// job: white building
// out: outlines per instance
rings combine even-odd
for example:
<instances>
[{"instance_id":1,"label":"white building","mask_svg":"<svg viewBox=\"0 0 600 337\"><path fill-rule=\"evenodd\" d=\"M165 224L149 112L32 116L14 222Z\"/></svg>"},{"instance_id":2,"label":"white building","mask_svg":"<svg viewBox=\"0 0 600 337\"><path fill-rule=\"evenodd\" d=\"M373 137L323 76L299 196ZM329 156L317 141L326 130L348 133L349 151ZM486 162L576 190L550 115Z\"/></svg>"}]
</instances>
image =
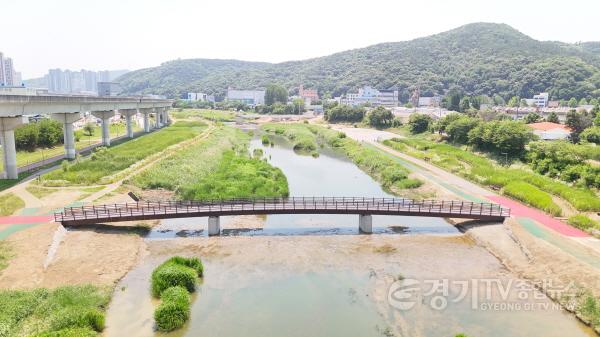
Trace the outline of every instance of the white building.
<instances>
[{"instance_id":1,"label":"white building","mask_svg":"<svg viewBox=\"0 0 600 337\"><path fill-rule=\"evenodd\" d=\"M243 103L252 106L263 105L265 102L265 90L237 90L229 88L227 91L227 101L235 101Z\"/></svg>"},{"instance_id":2,"label":"white building","mask_svg":"<svg viewBox=\"0 0 600 337\"><path fill-rule=\"evenodd\" d=\"M357 93L347 93L345 99L342 99L341 103L344 104L355 106L363 104L370 104L374 106L394 107L398 107L398 99L399 95L397 90L380 90L373 88L369 86L364 87L359 89Z\"/></svg>"},{"instance_id":3,"label":"white building","mask_svg":"<svg viewBox=\"0 0 600 337\"><path fill-rule=\"evenodd\" d=\"M533 96L533 99L536 106L540 108L543 108L547 107L549 100L549 94L547 93L541 93Z\"/></svg>"},{"instance_id":4,"label":"white building","mask_svg":"<svg viewBox=\"0 0 600 337\"><path fill-rule=\"evenodd\" d=\"M215 100L214 95L210 95L203 93L187 93L186 100L188 101L192 101L211 102L215 102Z\"/></svg>"},{"instance_id":5,"label":"white building","mask_svg":"<svg viewBox=\"0 0 600 337\"><path fill-rule=\"evenodd\" d=\"M0 86L9 86L7 87L20 86L22 81L20 79L21 75L15 71L13 61L10 57L5 57L1 51L0 54Z\"/></svg>"}]
</instances>

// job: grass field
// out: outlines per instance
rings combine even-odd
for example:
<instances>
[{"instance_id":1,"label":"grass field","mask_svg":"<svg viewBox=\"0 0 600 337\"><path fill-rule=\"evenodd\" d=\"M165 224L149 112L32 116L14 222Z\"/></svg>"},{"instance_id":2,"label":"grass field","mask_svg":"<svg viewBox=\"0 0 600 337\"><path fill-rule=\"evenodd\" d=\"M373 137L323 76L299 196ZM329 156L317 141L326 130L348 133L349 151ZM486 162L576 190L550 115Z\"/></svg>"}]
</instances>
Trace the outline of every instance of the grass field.
<instances>
[{"instance_id":1,"label":"grass field","mask_svg":"<svg viewBox=\"0 0 600 337\"><path fill-rule=\"evenodd\" d=\"M188 119L194 117L198 117L217 122L231 122L235 120L235 113L231 111L214 110L204 109L184 109L180 111L174 109L170 112L173 117L177 119Z\"/></svg>"},{"instance_id":2,"label":"grass field","mask_svg":"<svg viewBox=\"0 0 600 337\"><path fill-rule=\"evenodd\" d=\"M184 199L209 199L214 198L280 196L288 194L287 180L280 170L271 166L263 160L250 157L247 148L250 136L240 130L228 127L218 127L208 138L199 143L189 147L168 158L163 159L152 167L139 174L132 179L132 183L144 189L153 189L162 188L176 192L178 197Z\"/></svg>"},{"instance_id":3,"label":"grass field","mask_svg":"<svg viewBox=\"0 0 600 337\"><path fill-rule=\"evenodd\" d=\"M56 170L41 177L44 184L53 185L87 185L100 183L103 178L112 175L153 154L161 151L170 146L194 137L205 129L206 124L199 122L178 122L173 125L150 134L144 135L132 140L110 148L100 148L88 158L65 164L61 170Z\"/></svg>"},{"instance_id":4,"label":"grass field","mask_svg":"<svg viewBox=\"0 0 600 337\"><path fill-rule=\"evenodd\" d=\"M0 336L65 336L80 337L95 336L104 329L105 320L104 313L110 298L110 289L90 286L69 286L57 288L52 290L40 289L22 291L8 290L0 291Z\"/></svg>"},{"instance_id":5,"label":"grass field","mask_svg":"<svg viewBox=\"0 0 600 337\"><path fill-rule=\"evenodd\" d=\"M444 143L439 143L423 138L389 139L383 143L396 150L430 162L447 170L477 183L497 189L526 203L555 215L559 214L560 207L552 201L551 195L555 195L564 199L579 211L600 211L600 200L593 191L583 188L574 187L553 179L522 168L509 168L501 166L491 159L474 153L468 150ZM520 191L516 191L516 185Z\"/></svg>"},{"instance_id":6,"label":"grass field","mask_svg":"<svg viewBox=\"0 0 600 337\"><path fill-rule=\"evenodd\" d=\"M0 216L5 216L12 215L16 211L26 206L25 205L24 201L17 196L12 193L8 193L0 196Z\"/></svg>"}]
</instances>

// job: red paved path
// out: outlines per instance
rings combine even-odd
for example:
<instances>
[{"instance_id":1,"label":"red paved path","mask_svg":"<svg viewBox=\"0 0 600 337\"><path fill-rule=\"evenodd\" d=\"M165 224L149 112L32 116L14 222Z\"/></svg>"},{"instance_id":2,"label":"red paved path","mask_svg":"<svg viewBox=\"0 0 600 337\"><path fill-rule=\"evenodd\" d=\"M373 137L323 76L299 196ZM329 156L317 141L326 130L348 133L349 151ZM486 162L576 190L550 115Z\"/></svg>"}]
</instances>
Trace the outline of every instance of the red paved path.
<instances>
[{"instance_id":1,"label":"red paved path","mask_svg":"<svg viewBox=\"0 0 600 337\"><path fill-rule=\"evenodd\" d=\"M54 219L53 216L8 216L6 217L0 217L0 225L26 224L37 223L44 223L52 221Z\"/></svg>"},{"instance_id":2,"label":"red paved path","mask_svg":"<svg viewBox=\"0 0 600 337\"><path fill-rule=\"evenodd\" d=\"M591 236L587 233L571 226L548 215L540 211L524 205L516 201L500 196L490 195L485 197L494 202L510 208L511 210L511 216L516 217L527 217L532 219L548 228L549 228L563 235L573 237L587 237Z\"/></svg>"}]
</instances>

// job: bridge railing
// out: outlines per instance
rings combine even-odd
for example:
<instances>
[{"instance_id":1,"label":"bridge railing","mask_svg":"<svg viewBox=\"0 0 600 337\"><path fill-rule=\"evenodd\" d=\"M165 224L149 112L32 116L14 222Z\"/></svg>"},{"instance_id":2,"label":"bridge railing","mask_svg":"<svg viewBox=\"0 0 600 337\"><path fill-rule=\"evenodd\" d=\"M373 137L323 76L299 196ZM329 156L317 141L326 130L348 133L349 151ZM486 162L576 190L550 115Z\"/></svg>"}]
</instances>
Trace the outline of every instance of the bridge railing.
<instances>
[{"instance_id":1,"label":"bridge railing","mask_svg":"<svg viewBox=\"0 0 600 337\"><path fill-rule=\"evenodd\" d=\"M124 219L136 216L150 216L176 214L194 214L227 212L260 211L264 212L282 210L348 211L356 213L399 212L457 215L492 216L503 217L510 216L510 210L493 203L478 203L463 201L418 200L398 198L329 197L296 197L276 198L241 198L221 200L217 199L192 201L161 201L157 202L143 201L132 203L97 205L65 208L63 212L55 213L56 222L96 219L101 220Z\"/></svg>"}]
</instances>

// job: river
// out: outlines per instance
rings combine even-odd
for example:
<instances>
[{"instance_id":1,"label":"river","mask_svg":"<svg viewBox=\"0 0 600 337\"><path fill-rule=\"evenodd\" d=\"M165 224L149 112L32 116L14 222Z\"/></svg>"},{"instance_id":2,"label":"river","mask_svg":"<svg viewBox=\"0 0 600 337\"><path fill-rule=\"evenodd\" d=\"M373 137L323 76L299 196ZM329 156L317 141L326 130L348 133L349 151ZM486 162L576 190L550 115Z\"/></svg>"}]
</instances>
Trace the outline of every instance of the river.
<instances>
[{"instance_id":1,"label":"river","mask_svg":"<svg viewBox=\"0 0 600 337\"><path fill-rule=\"evenodd\" d=\"M373 216L373 235L359 235L357 216L329 215L275 215L264 217L226 217L222 222L224 236L206 237L206 219L180 219L164 221L147 236L148 256L120 282L108 311L105 336L259 336L453 336L459 332L470 336L594 336L593 332L570 315L553 306L551 301L506 270L495 257L463 235L443 219L433 218ZM264 147L257 138L252 140L251 148L262 148L267 159L287 175L291 196L352 196L391 197L379 185L347 159L327 148L321 149L319 158L297 155L285 138L274 137L275 147ZM205 277L194 296L190 322L181 330L168 334L153 333L152 312L156 304L149 292L149 276L155 266L173 254L201 256L205 265ZM401 297L410 289L411 298ZM435 288L440 291L426 294Z\"/></svg>"}]
</instances>

